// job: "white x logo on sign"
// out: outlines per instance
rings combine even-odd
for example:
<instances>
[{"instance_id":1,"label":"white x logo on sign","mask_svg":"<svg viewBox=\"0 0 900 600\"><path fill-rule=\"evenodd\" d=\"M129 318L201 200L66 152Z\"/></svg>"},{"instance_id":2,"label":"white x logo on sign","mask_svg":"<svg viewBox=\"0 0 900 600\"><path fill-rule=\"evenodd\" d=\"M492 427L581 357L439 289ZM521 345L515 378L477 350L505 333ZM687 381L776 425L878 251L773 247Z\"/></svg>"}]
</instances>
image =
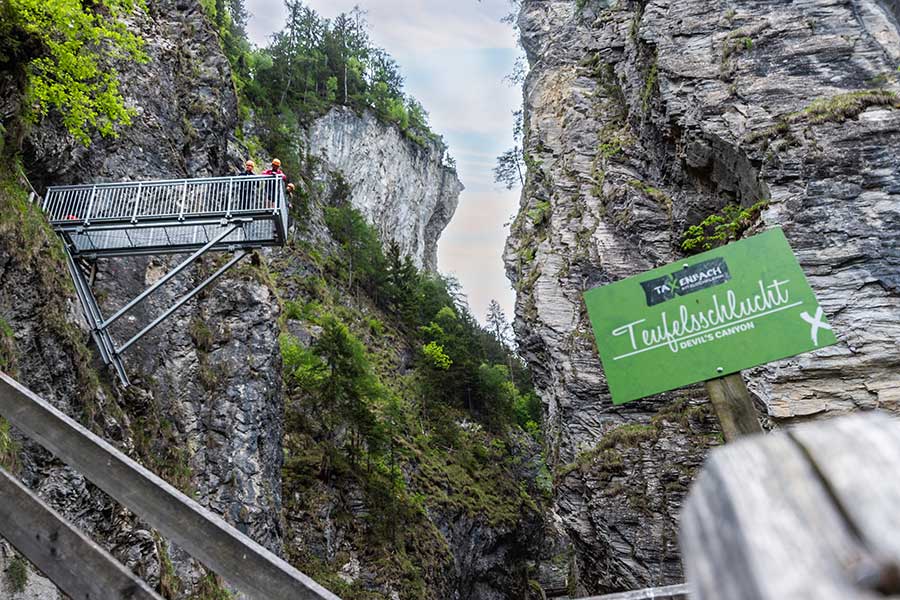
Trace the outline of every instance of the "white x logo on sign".
<instances>
[{"instance_id":1,"label":"white x logo on sign","mask_svg":"<svg viewBox=\"0 0 900 600\"><path fill-rule=\"evenodd\" d=\"M803 320L811 324L811 337L814 345L818 346L818 335L819 329L823 329L832 330L832 327L823 321L823 310L821 307L817 307L815 317L812 317L805 311L800 315Z\"/></svg>"}]
</instances>

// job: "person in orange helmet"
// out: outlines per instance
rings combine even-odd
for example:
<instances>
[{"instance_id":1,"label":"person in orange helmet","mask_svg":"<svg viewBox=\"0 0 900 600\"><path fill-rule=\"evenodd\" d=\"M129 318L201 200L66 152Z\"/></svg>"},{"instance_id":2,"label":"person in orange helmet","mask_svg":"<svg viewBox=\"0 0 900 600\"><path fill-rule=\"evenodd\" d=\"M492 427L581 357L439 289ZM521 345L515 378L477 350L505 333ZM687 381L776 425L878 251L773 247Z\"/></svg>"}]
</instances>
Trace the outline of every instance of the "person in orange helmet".
<instances>
[{"instance_id":1,"label":"person in orange helmet","mask_svg":"<svg viewBox=\"0 0 900 600\"><path fill-rule=\"evenodd\" d=\"M263 171L262 175L272 175L280 177L286 184L288 180L286 173L281 169L281 161L277 158L273 158L270 168Z\"/></svg>"},{"instance_id":2,"label":"person in orange helmet","mask_svg":"<svg viewBox=\"0 0 900 600\"><path fill-rule=\"evenodd\" d=\"M294 185L289 182L287 175L281 168L281 161L277 158L272 158L271 167L263 172L262 175L274 176L279 177L284 184L285 184L288 196L287 201L289 210L291 207L291 197L294 190Z\"/></svg>"}]
</instances>

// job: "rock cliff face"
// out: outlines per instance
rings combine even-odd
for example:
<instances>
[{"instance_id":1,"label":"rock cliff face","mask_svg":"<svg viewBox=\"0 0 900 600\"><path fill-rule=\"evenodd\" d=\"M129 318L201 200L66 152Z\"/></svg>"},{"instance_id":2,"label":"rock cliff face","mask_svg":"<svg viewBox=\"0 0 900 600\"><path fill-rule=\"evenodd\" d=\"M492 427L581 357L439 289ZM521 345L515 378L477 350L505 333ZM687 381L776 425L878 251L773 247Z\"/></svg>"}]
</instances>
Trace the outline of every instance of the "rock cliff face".
<instances>
[{"instance_id":1,"label":"rock cliff face","mask_svg":"<svg viewBox=\"0 0 900 600\"><path fill-rule=\"evenodd\" d=\"M337 107L315 121L309 129L308 149L312 155L322 160L322 165L326 170L339 172L349 187L351 203L375 225L384 240L397 242L403 254L411 256L418 267L437 270L437 240L455 212L463 186L458 179L454 170L444 165L446 150L437 143L429 141L423 146L407 138L398 128L381 125L371 111L359 116L349 108Z\"/></svg>"},{"instance_id":2,"label":"rock cliff face","mask_svg":"<svg viewBox=\"0 0 900 600\"><path fill-rule=\"evenodd\" d=\"M81 323L79 306L70 296L61 314L61 293L70 288L64 277L35 281L32 274L63 267L50 261L34 266L11 251L6 269L0 313L15 331L18 370L23 382L67 411L94 423L106 436L271 550L281 553L281 510L280 487L282 400L277 318L280 308L271 287L248 272L236 272L165 323L126 354L126 364L135 385L123 392L110 382L109 374L92 375L94 350L73 323ZM241 161L228 150L237 121L237 103L227 59L221 54L219 43L198 2L167 2L152 2L128 24L142 35L150 62L119 67L125 102L136 110L133 126L122 128L117 139L95 139L90 148L73 141L57 121L48 118L30 132L25 141L24 165L37 188L68 183L220 175ZM160 578L160 552L170 554L188 594L200 573L174 549L157 543L151 531L132 517L104 520L99 510L124 513L74 472L59 466L44 453L33 452L23 466L23 478L59 508L113 548L120 559L154 583ZM175 258L99 261L94 291L108 315L165 273ZM121 342L176 300L210 268L207 261L144 302L113 333ZM59 341L60 330L80 344L80 355ZM58 332L47 328L48 315L56 315ZM55 348L56 358L31 348ZM71 367L72 356L81 357L81 371Z\"/></svg>"},{"instance_id":3,"label":"rock cliff face","mask_svg":"<svg viewBox=\"0 0 900 600\"><path fill-rule=\"evenodd\" d=\"M612 407L582 301L583 291L678 259L683 230L732 202L745 207L769 201L751 232L782 225L838 336L838 346L760 367L746 374L763 417L771 425L877 407L898 411L900 304L898 237L900 233L900 132L898 5L867 0L792 3L675 1L524 0L518 23L531 68L525 84L527 182L505 254L508 273L518 290L515 328L526 356L535 369L557 475L556 506L564 528L576 547L579 581L590 593L676 582L682 579L674 537L677 513L686 486L709 445L718 443L715 424L705 408L703 389L692 388L617 407Z\"/></svg>"},{"instance_id":4,"label":"rock cliff face","mask_svg":"<svg viewBox=\"0 0 900 600\"><path fill-rule=\"evenodd\" d=\"M113 139L96 137L88 148L67 134L58 120L46 120L26 140L24 163L36 187L84 182L225 175L241 164L241 156L228 156L228 144L237 123L237 99L231 80L229 63L221 51L216 33L206 17L198 1L155 0L147 3L147 12L138 12L130 18L129 26L145 40L144 50L150 60L145 65L132 62L118 66L122 93L128 106L136 110L132 126L119 128L119 137Z\"/></svg>"}]
</instances>

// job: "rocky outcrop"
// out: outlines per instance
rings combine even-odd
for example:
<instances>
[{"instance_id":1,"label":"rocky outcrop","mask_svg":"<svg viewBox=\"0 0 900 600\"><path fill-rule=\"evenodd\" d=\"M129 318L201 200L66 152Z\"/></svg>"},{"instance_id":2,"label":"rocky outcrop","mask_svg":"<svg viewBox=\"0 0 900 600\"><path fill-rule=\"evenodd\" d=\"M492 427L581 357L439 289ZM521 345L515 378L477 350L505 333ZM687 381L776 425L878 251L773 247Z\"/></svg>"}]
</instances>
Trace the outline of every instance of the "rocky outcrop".
<instances>
[{"instance_id":1,"label":"rocky outcrop","mask_svg":"<svg viewBox=\"0 0 900 600\"><path fill-rule=\"evenodd\" d=\"M900 50L896 4L862 0L781 4L749 2L524 0L518 21L531 69L525 84L527 182L505 254L507 270L518 291L515 328L523 351L535 370L557 474L556 506L564 527L577 549L579 581L591 593L679 582L682 577L673 538L681 495L708 446L717 443L714 420L699 414L704 395L697 387L616 407L612 407L582 300L583 291L678 259L683 231L732 202L747 207L764 200L768 203L750 233L775 225L782 226L837 333L838 346L761 367L746 374L769 425L875 407L897 410L900 322L897 242L900 231L900 86L896 69Z\"/></svg>"},{"instance_id":2,"label":"rocky outcrop","mask_svg":"<svg viewBox=\"0 0 900 600\"><path fill-rule=\"evenodd\" d=\"M308 151L321 160L324 171L339 173L348 187L349 201L374 224L384 240L397 242L403 255L411 256L417 267L437 270L437 240L454 214L463 187L454 169L446 165L446 148L438 142L428 140L420 143L409 138L396 127L379 122L372 111L359 115L349 108L337 107L312 123L309 129Z\"/></svg>"}]
</instances>

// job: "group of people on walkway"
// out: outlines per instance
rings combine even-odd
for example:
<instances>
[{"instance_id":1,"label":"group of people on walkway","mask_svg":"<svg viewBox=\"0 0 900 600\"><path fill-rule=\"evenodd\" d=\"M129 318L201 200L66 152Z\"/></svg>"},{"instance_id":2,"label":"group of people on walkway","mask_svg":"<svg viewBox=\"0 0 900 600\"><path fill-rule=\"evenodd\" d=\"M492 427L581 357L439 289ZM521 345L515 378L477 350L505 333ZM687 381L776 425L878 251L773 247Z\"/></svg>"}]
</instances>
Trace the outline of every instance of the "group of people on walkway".
<instances>
[{"instance_id":1,"label":"group of people on walkway","mask_svg":"<svg viewBox=\"0 0 900 600\"><path fill-rule=\"evenodd\" d=\"M267 176L276 176L282 179L285 184L289 194L293 192L295 188L294 184L290 182L286 174L281 168L281 162L278 158L274 158L271 163L270 167L258 175ZM243 176L256 176L255 169L256 166L253 160L247 160L245 163L245 170L240 174Z\"/></svg>"}]
</instances>

